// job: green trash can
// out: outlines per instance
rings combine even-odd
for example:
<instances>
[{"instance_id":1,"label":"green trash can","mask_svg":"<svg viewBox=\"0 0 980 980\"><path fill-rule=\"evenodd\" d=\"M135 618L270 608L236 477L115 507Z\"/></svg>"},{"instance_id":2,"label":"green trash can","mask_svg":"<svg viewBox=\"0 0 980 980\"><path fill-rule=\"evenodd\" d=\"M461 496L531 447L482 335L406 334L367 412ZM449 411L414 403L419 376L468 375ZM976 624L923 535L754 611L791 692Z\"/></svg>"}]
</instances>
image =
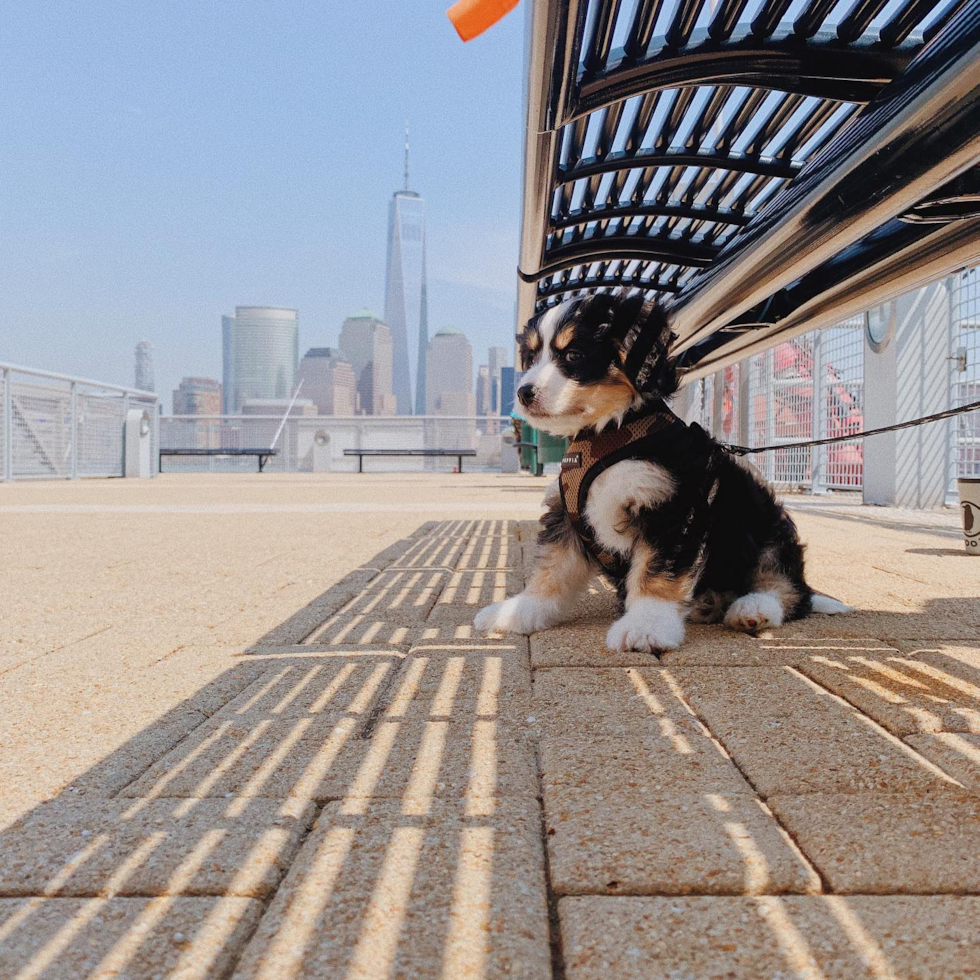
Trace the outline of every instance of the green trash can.
<instances>
[{"instance_id":1,"label":"green trash can","mask_svg":"<svg viewBox=\"0 0 980 980\"><path fill-rule=\"evenodd\" d=\"M543 473L544 465L548 463L560 463L568 444L567 438L553 436L533 428L526 421L514 419L520 427L520 436L519 441L524 444L520 450L520 459L521 467L539 475Z\"/></svg>"}]
</instances>

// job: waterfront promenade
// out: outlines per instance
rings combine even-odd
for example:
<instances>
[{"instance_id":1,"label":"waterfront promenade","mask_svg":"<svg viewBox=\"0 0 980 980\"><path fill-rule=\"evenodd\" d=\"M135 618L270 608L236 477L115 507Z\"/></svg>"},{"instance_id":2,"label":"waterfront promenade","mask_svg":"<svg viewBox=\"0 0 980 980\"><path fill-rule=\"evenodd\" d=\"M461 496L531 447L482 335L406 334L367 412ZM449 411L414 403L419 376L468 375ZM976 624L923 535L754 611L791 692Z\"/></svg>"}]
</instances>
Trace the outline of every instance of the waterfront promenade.
<instances>
[{"instance_id":1,"label":"waterfront promenade","mask_svg":"<svg viewBox=\"0 0 980 980\"><path fill-rule=\"evenodd\" d=\"M662 658L606 652L601 641L614 613L611 595L597 583L576 623L528 638L476 635L469 626L476 608L522 588L545 480L494 474L166 475L158 479L0 485L0 976L5 980L158 979L477 980L952 980L980 975L980 560L964 556L954 514L863 508L842 499L790 498L805 541L812 584L858 607L846 618L817 617L753 638L715 627L692 627L685 647Z\"/></svg>"}]
</instances>

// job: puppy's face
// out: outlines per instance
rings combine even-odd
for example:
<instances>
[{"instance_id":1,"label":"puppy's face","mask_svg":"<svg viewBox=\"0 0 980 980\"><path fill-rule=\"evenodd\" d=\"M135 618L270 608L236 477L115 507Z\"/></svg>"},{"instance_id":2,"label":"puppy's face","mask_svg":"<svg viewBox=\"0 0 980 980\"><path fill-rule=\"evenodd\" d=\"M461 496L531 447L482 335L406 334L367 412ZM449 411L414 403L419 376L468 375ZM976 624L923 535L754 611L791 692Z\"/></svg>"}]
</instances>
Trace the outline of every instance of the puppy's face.
<instances>
[{"instance_id":1,"label":"puppy's face","mask_svg":"<svg viewBox=\"0 0 980 980\"><path fill-rule=\"evenodd\" d=\"M617 422L643 399L624 371L626 359L621 342L644 308L641 297L625 299L600 294L580 299L567 301L547 311L529 322L520 337L520 352L524 373L517 393L518 411L534 427L555 435L571 436L589 427L600 429L612 421Z\"/></svg>"}]
</instances>

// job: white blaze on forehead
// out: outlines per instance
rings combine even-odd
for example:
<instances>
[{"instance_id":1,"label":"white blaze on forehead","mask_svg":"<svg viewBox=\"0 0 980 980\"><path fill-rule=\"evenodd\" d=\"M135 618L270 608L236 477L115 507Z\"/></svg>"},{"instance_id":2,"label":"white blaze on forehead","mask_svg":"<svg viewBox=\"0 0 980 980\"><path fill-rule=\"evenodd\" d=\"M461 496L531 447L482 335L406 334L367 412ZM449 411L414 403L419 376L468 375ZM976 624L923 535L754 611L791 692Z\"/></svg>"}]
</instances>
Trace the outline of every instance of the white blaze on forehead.
<instances>
[{"instance_id":1,"label":"white blaze on forehead","mask_svg":"<svg viewBox=\"0 0 980 980\"><path fill-rule=\"evenodd\" d=\"M538 323L538 330L541 335L544 350L549 351L551 342L553 339L559 322L563 313L565 304L560 304L549 309L541 318Z\"/></svg>"},{"instance_id":2,"label":"white blaze on forehead","mask_svg":"<svg viewBox=\"0 0 980 980\"><path fill-rule=\"evenodd\" d=\"M541 338L541 345L532 367L523 375L522 384L539 385L542 380L541 376L546 366L553 361L551 344L561 318L564 303L547 310L537 322L537 330Z\"/></svg>"}]
</instances>

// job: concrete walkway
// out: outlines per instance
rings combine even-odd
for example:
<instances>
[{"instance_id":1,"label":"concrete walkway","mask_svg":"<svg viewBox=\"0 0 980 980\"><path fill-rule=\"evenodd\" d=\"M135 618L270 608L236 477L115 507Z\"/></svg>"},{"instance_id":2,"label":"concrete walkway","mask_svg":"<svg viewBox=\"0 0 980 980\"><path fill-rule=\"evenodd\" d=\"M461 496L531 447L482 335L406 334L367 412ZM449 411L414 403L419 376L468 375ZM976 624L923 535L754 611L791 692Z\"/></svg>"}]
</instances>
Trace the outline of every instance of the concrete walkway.
<instances>
[{"instance_id":1,"label":"concrete walkway","mask_svg":"<svg viewBox=\"0 0 980 980\"><path fill-rule=\"evenodd\" d=\"M715 627L692 628L683 649L664 656L609 654L601 641L615 610L611 594L597 583L576 623L529 638L475 635L469 625L476 608L522 588L543 481L489 476L173 477L152 482L0 487L4 542L0 650L0 978L22 980L94 978L336 978L590 980L947 980L980 975L980 561L961 555L954 515L872 510L833 500L795 502L814 585L858 606L847 618L813 618L753 639Z\"/></svg>"}]
</instances>

